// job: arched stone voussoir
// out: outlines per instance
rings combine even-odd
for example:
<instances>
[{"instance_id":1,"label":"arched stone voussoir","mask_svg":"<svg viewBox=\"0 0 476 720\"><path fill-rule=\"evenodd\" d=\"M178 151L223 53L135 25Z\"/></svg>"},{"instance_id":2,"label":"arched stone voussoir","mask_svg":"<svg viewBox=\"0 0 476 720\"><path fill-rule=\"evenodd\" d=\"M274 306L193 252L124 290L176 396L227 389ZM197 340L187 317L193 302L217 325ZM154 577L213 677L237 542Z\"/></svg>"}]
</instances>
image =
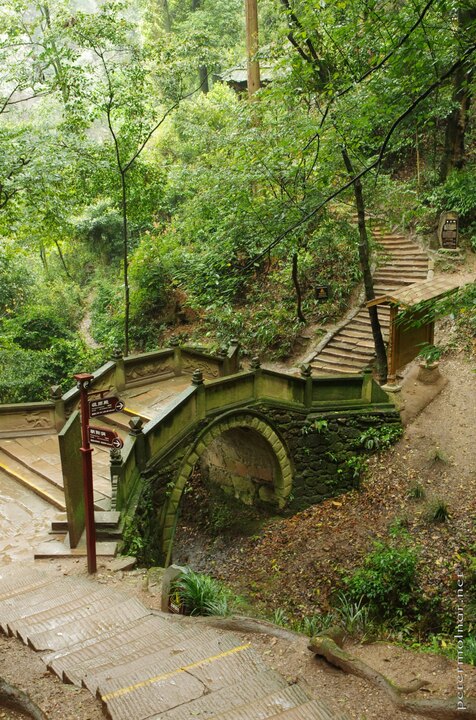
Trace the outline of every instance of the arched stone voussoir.
<instances>
[{"instance_id":1,"label":"arched stone voussoir","mask_svg":"<svg viewBox=\"0 0 476 720\"><path fill-rule=\"evenodd\" d=\"M214 440L227 432L242 428L252 430L263 438L270 447L275 457L278 471L274 483L273 489L270 488L269 497L274 499L280 509L285 507L292 490L294 473L287 447L266 418L260 416L253 412L240 411L235 413L231 412L223 416L216 418L205 428L199 434L186 452L176 475L176 481L168 499L164 525L162 532L162 547L165 555L172 541L176 517L184 489L195 465L202 455L212 444Z\"/></svg>"}]
</instances>

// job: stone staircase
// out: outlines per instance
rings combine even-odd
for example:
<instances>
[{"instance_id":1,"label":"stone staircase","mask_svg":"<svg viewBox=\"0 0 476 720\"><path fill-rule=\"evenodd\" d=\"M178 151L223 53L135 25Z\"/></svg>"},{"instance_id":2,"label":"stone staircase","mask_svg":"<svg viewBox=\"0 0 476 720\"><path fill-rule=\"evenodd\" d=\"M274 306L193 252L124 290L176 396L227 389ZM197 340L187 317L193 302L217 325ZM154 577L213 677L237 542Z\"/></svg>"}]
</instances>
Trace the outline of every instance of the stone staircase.
<instances>
[{"instance_id":1,"label":"stone staircase","mask_svg":"<svg viewBox=\"0 0 476 720\"><path fill-rule=\"evenodd\" d=\"M331 374L350 374L360 372L371 364L375 357L374 344L368 311L364 303L327 341L309 361L314 375ZM382 227L377 225L371 232L377 245L377 268L373 276L375 297L383 295L427 278L428 270L428 257L417 244L402 234L386 232ZM377 310L385 341L388 340L390 310L388 306L380 305Z\"/></svg>"},{"instance_id":2,"label":"stone staircase","mask_svg":"<svg viewBox=\"0 0 476 720\"><path fill-rule=\"evenodd\" d=\"M285 679L267 667L250 642L229 632L181 622L180 617L152 612L135 599L120 591L85 578L61 575L50 568L46 571L34 567L11 565L0 570L0 626L3 632L16 636L42 655L45 665L65 682L88 688L102 703L105 711L112 720L189 720L193 719L224 720L347 720L343 715L332 711L320 700L312 698L297 684L290 685Z\"/></svg>"},{"instance_id":3,"label":"stone staircase","mask_svg":"<svg viewBox=\"0 0 476 720\"><path fill-rule=\"evenodd\" d=\"M65 505L59 446L57 435L41 435L4 439L0 439L0 470L17 482L59 510L64 511ZM101 447L95 447L93 455L93 467L95 482L94 492L95 510L109 510L111 495L109 469L109 454L107 450ZM117 426L117 430L121 435L121 426Z\"/></svg>"}]
</instances>

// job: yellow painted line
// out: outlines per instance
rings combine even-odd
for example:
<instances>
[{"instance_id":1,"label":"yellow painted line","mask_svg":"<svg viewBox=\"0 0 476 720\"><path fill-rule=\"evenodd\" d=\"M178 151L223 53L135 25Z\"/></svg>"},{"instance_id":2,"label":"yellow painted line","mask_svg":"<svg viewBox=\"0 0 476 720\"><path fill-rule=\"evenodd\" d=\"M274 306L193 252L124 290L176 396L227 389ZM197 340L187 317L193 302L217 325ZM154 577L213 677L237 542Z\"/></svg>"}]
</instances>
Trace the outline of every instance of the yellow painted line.
<instances>
[{"instance_id":1,"label":"yellow painted line","mask_svg":"<svg viewBox=\"0 0 476 720\"><path fill-rule=\"evenodd\" d=\"M124 407L123 412L130 415L139 417L149 421L153 418L147 415L142 412L139 412L126 407Z\"/></svg>"},{"instance_id":2,"label":"yellow painted line","mask_svg":"<svg viewBox=\"0 0 476 720\"><path fill-rule=\"evenodd\" d=\"M41 581L37 584L33 584L28 586L25 586L18 589L12 590L7 593L0 595L0 601L11 598L17 595L23 594L33 590L40 589L50 583L46 579L45 581ZM1 573L0 576L1 579Z\"/></svg>"},{"instance_id":3,"label":"yellow painted line","mask_svg":"<svg viewBox=\"0 0 476 720\"><path fill-rule=\"evenodd\" d=\"M0 464L0 469L4 470L9 475L19 482L24 486L57 508L64 511L66 509L65 504L52 496L47 492L40 488L30 481L18 474L7 466L1 463Z\"/></svg>"},{"instance_id":4,"label":"yellow painted line","mask_svg":"<svg viewBox=\"0 0 476 720\"><path fill-rule=\"evenodd\" d=\"M101 698L104 703L111 699L125 695L136 690L147 686L154 683L166 680L179 674L215 661L247 649L252 646L250 642L223 652L188 665L180 667L172 671L159 675L153 677L130 686L124 687L105 695Z\"/></svg>"}]
</instances>

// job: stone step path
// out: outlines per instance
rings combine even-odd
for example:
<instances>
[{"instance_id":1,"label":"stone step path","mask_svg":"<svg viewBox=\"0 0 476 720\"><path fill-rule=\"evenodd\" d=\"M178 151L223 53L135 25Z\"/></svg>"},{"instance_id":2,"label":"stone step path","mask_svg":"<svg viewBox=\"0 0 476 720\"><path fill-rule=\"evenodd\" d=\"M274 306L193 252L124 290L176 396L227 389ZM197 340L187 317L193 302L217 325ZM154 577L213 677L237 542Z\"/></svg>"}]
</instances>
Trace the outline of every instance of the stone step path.
<instances>
[{"instance_id":1,"label":"stone step path","mask_svg":"<svg viewBox=\"0 0 476 720\"><path fill-rule=\"evenodd\" d=\"M369 316L367 308L363 304L354 316L346 322L309 361L314 375L331 374L352 374L361 371L372 363L375 357L374 345ZM377 226L371 231L377 246L377 268L373 276L375 296L380 296L427 278L428 270L428 257L414 241L399 233L387 233L381 226ZM381 305L377 310L385 342L388 341L390 311L388 307Z\"/></svg>"},{"instance_id":2,"label":"stone step path","mask_svg":"<svg viewBox=\"0 0 476 720\"><path fill-rule=\"evenodd\" d=\"M0 439L0 469L17 482L27 488L60 511L65 511L65 505L58 439L56 435L43 435L4 439ZM96 447L93 454L94 492L95 506L97 510L106 510L110 508L111 492L109 462L109 453L106 448Z\"/></svg>"},{"instance_id":3,"label":"stone step path","mask_svg":"<svg viewBox=\"0 0 476 720\"><path fill-rule=\"evenodd\" d=\"M86 687L100 700L107 715L113 720L189 720L195 719L226 720L346 720L345 716L330 711L323 702L309 697L300 685L289 685L284 678L268 668L250 643L227 631L180 623L179 618L153 612L125 593L87 578L61 575L50 568L46 570L27 565L11 565L0 569L0 626L3 632L16 636L33 649L40 652L47 667L63 681Z\"/></svg>"},{"instance_id":4,"label":"stone step path","mask_svg":"<svg viewBox=\"0 0 476 720\"><path fill-rule=\"evenodd\" d=\"M0 438L0 496L4 476L36 495L57 510L64 512L65 504L58 438L56 434L43 434L4 438ZM132 417L139 417L146 422L169 403L178 393L190 384L190 378L186 376L179 376L140 387L133 388L122 394L126 404L125 412L94 418L92 425L113 427L124 440L130 430L129 423ZM93 458L94 492L95 509L99 511L108 511L111 507L110 458L108 448L94 446Z\"/></svg>"},{"instance_id":5,"label":"stone step path","mask_svg":"<svg viewBox=\"0 0 476 720\"><path fill-rule=\"evenodd\" d=\"M50 479L40 472L36 472L27 466L9 453L7 454L0 444L0 469L15 481L27 488L57 509L63 511L66 509L63 489Z\"/></svg>"}]
</instances>

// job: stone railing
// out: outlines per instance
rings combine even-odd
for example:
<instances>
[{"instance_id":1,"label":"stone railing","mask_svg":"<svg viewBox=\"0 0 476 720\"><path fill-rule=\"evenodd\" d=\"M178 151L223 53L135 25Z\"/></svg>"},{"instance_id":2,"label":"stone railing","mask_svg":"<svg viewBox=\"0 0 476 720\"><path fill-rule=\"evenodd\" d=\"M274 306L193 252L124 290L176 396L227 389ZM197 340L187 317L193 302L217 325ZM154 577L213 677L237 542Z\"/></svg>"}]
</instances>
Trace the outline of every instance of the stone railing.
<instances>
[{"instance_id":1,"label":"stone railing","mask_svg":"<svg viewBox=\"0 0 476 720\"><path fill-rule=\"evenodd\" d=\"M113 393L118 393L132 387L153 383L183 374L192 374L197 368L208 378L219 378L239 371L239 343L233 340L227 349L216 355L211 354L200 348L172 344L172 347L124 358L119 352L111 360L95 371L92 386L93 391L104 390ZM59 386L53 386L50 401L0 405L0 438L47 434L59 432L72 412L79 406L79 390L75 387L63 394Z\"/></svg>"},{"instance_id":2,"label":"stone railing","mask_svg":"<svg viewBox=\"0 0 476 720\"><path fill-rule=\"evenodd\" d=\"M196 422L208 416L241 407L246 407L262 402L268 404L310 412L331 409L360 408L370 404L392 406L387 395L373 379L370 371L351 376L315 377L308 375L299 377L255 367L255 369L204 383L203 375L198 372L193 374L191 387L179 394L171 404L144 426L146 460L165 453L186 434Z\"/></svg>"},{"instance_id":3,"label":"stone railing","mask_svg":"<svg viewBox=\"0 0 476 720\"><path fill-rule=\"evenodd\" d=\"M312 378L308 367L304 367L300 377L263 369L256 362L251 371L238 373L204 382L202 371L194 371L191 386L183 391L161 412L145 425L137 421L122 451L113 459L111 471L114 485L117 489L117 509L121 510L131 506L141 472L152 458L156 460L176 448L203 419L235 409L263 404L269 407L288 408L302 412L304 416L313 412L356 410L396 410L388 396L373 379L370 370L357 375Z\"/></svg>"}]
</instances>

